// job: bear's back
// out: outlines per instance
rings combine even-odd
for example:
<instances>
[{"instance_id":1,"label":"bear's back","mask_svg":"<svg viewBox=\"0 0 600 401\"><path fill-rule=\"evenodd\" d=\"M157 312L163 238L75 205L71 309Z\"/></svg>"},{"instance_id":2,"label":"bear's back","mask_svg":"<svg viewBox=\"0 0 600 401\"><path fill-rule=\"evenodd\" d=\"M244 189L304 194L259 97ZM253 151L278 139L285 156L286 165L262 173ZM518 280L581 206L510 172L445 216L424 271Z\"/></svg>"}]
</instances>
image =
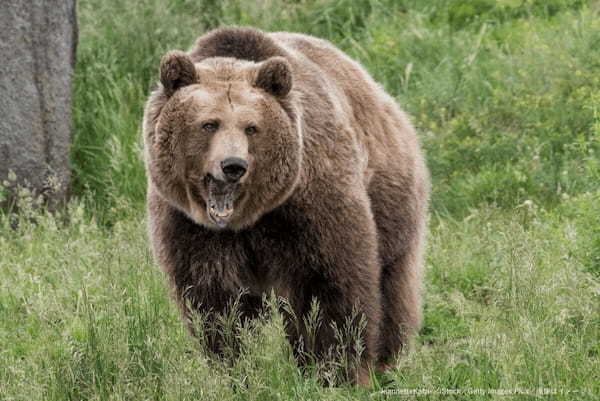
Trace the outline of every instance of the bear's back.
<instances>
[{"instance_id":1,"label":"bear's back","mask_svg":"<svg viewBox=\"0 0 600 401\"><path fill-rule=\"evenodd\" d=\"M259 62L278 56L288 58L294 70L294 89L298 93L305 122L305 138L311 137L306 143L319 143L318 154L343 159L360 157L361 149L366 150L368 166L355 159L355 166L362 165L366 180L373 174L390 168L390 163L400 170L410 170L413 163L422 164L415 156L420 154L418 139L408 119L393 99L371 77L363 67L329 42L325 40L302 34L285 32L267 33L251 28L235 27L222 27L201 36L190 51L193 62L199 62L210 57L230 57Z\"/></svg>"},{"instance_id":2,"label":"bear's back","mask_svg":"<svg viewBox=\"0 0 600 401\"><path fill-rule=\"evenodd\" d=\"M269 34L277 43L310 61L318 72L321 82L316 85L321 94L331 99L341 111L335 108L326 111L334 118L333 114L341 115L341 121L348 125L360 143L368 150L369 156L367 176L392 168L399 173L416 169L418 175L424 174L424 163L421 158L420 145L416 134L408 118L395 101L368 73L361 65L326 40L298 33L277 32ZM314 73L314 69L308 73Z\"/></svg>"}]
</instances>

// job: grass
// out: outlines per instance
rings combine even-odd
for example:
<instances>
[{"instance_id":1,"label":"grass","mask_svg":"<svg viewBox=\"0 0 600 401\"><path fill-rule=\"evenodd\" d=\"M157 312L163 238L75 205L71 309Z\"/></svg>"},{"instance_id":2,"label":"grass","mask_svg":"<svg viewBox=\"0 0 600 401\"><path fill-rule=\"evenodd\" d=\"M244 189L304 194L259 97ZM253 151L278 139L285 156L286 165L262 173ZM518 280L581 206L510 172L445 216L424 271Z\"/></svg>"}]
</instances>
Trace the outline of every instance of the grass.
<instances>
[{"instance_id":1,"label":"grass","mask_svg":"<svg viewBox=\"0 0 600 401\"><path fill-rule=\"evenodd\" d=\"M600 90L600 19L592 4L575 0L440 0L425 2L414 0L262 0L254 3L235 0L116 1L82 0L78 3L81 33L75 84L73 165L75 198L62 217L32 210L25 195L19 220L0 216L0 400L215 400L359 399L596 400L600 391ZM165 282L148 249L143 208L145 180L141 158L140 127L143 102L157 78L158 60L167 49L186 48L206 29L223 24L245 24L269 30L301 31L329 39L362 63L410 113L421 134L433 180L433 201L427 257L425 323L414 349L390 374L376 376L372 388L322 388L314 371L301 375L284 340L281 317L277 313L242 332L243 356L232 365L209 363L185 330Z\"/></svg>"}]
</instances>

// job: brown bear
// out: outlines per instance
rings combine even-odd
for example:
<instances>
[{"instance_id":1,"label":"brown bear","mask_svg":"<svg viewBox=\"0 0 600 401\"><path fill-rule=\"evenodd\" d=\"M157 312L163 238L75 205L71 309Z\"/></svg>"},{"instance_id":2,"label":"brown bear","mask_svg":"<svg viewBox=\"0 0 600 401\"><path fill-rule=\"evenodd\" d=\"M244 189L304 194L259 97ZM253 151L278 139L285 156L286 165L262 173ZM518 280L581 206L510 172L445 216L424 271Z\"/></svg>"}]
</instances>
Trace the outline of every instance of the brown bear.
<instances>
[{"instance_id":1,"label":"brown bear","mask_svg":"<svg viewBox=\"0 0 600 401\"><path fill-rule=\"evenodd\" d=\"M348 323L348 318L357 311L366 318L366 327L361 332L364 348L351 379L366 385L371 367L385 368L420 327L422 254L429 189L428 174L415 130L397 104L358 64L327 41L301 34L263 32L252 28L223 27L203 35L189 52L169 51L160 62L160 85L151 95L145 108L143 131L148 182L149 229L155 257L169 277L185 317L190 319L190 310L221 313L237 298L242 316L252 318L260 312L262 294L273 292L287 301L298 321L286 327L291 344L298 347L306 333L304 318L316 298L323 323L311 345L303 344L312 354L322 358L338 340L333 329ZM207 347L218 354L222 346L219 334L211 336Z\"/></svg>"}]
</instances>

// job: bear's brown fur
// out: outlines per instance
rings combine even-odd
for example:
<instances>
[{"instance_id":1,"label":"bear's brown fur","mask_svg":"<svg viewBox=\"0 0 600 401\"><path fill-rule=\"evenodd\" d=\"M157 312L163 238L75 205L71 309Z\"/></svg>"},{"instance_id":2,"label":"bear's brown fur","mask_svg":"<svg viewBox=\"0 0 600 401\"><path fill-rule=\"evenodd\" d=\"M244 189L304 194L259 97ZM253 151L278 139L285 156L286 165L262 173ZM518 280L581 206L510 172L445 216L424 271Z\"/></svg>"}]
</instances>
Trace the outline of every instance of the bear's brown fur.
<instances>
[{"instance_id":1,"label":"bear's brown fur","mask_svg":"<svg viewBox=\"0 0 600 401\"><path fill-rule=\"evenodd\" d=\"M374 361L384 368L420 327L422 254L428 197L428 174L416 135L405 114L361 66L326 41L300 34L263 32L248 28L220 28L201 37L190 52L167 52L160 64L160 87L152 93L145 109L144 124L145 157L148 175L148 205L150 233L155 256L171 280L177 300L188 318L187 304L200 311L222 312L243 291L239 305L245 318L257 316L263 293L271 291L286 299L297 317L306 316L314 297L318 300L323 321L310 352L322 357L336 341L331 323L343 326L355 307L366 316L367 325L362 334L365 348L354 380L367 384L369 367ZM287 326L291 343L297 345L306 328L296 322ZM222 347L219 336L212 336L208 347L217 354Z\"/></svg>"}]
</instances>

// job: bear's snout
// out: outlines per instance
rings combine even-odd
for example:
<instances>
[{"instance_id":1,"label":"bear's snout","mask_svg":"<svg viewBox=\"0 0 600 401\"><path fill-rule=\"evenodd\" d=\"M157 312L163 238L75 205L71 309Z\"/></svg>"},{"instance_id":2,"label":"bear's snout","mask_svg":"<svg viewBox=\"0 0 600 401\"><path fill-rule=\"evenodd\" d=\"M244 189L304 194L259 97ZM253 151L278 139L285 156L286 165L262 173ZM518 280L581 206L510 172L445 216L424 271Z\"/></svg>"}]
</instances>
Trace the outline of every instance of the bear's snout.
<instances>
[{"instance_id":1,"label":"bear's snout","mask_svg":"<svg viewBox=\"0 0 600 401\"><path fill-rule=\"evenodd\" d=\"M227 181L232 182L236 182L240 180L246 173L248 169L248 165L247 161L241 158L237 157L228 157L220 162L221 169Z\"/></svg>"}]
</instances>

